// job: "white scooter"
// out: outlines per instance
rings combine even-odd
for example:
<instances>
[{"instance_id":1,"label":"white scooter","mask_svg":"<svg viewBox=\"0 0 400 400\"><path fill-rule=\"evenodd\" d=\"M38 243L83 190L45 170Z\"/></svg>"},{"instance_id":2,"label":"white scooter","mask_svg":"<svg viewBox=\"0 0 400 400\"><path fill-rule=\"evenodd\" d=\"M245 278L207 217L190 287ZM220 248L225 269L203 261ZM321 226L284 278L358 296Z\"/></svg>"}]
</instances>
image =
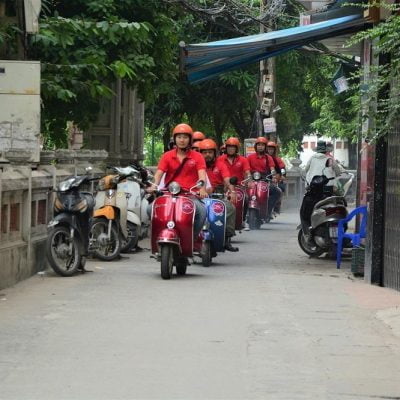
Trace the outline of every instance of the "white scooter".
<instances>
[{"instance_id":1,"label":"white scooter","mask_svg":"<svg viewBox=\"0 0 400 400\"><path fill-rule=\"evenodd\" d=\"M136 248L139 240L147 236L150 224L150 220L147 211L148 205L149 203L146 197L146 193L144 189L148 178L143 179L143 171L138 171L136 166L134 167L126 167L135 169L137 173L131 176L118 184L118 191L125 193L127 201L127 225L128 235L126 240L123 239L121 251L124 252L128 252Z\"/></svg>"}]
</instances>

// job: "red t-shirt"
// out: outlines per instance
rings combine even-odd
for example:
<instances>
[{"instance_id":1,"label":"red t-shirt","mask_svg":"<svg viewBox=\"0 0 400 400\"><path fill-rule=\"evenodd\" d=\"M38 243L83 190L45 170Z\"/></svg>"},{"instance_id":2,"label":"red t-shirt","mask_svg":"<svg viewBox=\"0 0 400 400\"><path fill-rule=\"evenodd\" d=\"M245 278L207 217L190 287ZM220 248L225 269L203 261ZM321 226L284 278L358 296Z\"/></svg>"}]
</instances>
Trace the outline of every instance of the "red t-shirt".
<instances>
[{"instance_id":1,"label":"red t-shirt","mask_svg":"<svg viewBox=\"0 0 400 400\"><path fill-rule=\"evenodd\" d=\"M198 172L200 170L206 170L206 164L203 156L199 153L195 151L189 150L186 154L187 159L181 171L173 180L177 182L184 190L188 190L195 185L199 179ZM177 148L164 153L159 162L158 169L163 171L166 173L165 182L169 184L172 177L180 165L181 163L177 156Z\"/></svg>"},{"instance_id":2,"label":"red t-shirt","mask_svg":"<svg viewBox=\"0 0 400 400\"><path fill-rule=\"evenodd\" d=\"M245 179L245 172L250 171L250 166L248 160L244 157L239 155L235 157L233 163L230 162L227 155L225 154L220 156L217 160L218 160L224 164L227 168L229 172L229 176L232 177L237 177L239 182L237 183L239 183Z\"/></svg>"},{"instance_id":3,"label":"red t-shirt","mask_svg":"<svg viewBox=\"0 0 400 400\"><path fill-rule=\"evenodd\" d=\"M224 183L224 178L229 178L230 176L229 170L227 168L220 160L216 160L213 164L209 165L207 165L207 169L206 170L207 176L213 189L214 190L216 186L225 184Z\"/></svg>"},{"instance_id":4,"label":"red t-shirt","mask_svg":"<svg viewBox=\"0 0 400 400\"><path fill-rule=\"evenodd\" d=\"M272 157L268 155L258 155L257 153L253 153L247 156L250 167L251 172L257 172L270 174L271 172L271 168L275 168L274 163L274 161Z\"/></svg>"}]
</instances>

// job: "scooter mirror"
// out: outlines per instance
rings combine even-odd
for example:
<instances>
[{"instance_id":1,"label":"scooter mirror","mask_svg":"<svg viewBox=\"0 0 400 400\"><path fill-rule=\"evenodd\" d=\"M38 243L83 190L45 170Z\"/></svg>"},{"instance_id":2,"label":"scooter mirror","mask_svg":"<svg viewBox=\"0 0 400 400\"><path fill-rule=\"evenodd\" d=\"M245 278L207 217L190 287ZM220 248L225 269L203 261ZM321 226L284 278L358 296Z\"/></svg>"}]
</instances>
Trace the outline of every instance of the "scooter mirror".
<instances>
[{"instance_id":1,"label":"scooter mirror","mask_svg":"<svg viewBox=\"0 0 400 400\"><path fill-rule=\"evenodd\" d=\"M237 184L238 180L238 178L236 177L231 177L229 180L230 184L235 185Z\"/></svg>"},{"instance_id":2,"label":"scooter mirror","mask_svg":"<svg viewBox=\"0 0 400 400\"><path fill-rule=\"evenodd\" d=\"M205 184L206 183L202 180L200 180L196 183L196 187L200 187L199 188L204 186Z\"/></svg>"}]
</instances>

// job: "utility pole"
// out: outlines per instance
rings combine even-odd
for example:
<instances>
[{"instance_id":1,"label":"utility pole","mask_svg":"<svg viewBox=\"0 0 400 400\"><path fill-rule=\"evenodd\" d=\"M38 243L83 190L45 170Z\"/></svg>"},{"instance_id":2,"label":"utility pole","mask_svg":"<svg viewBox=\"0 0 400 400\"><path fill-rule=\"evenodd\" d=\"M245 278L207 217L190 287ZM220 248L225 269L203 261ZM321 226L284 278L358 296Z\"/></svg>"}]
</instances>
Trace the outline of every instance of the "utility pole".
<instances>
[{"instance_id":1,"label":"utility pole","mask_svg":"<svg viewBox=\"0 0 400 400\"><path fill-rule=\"evenodd\" d=\"M275 90L276 86L275 81L275 61L272 57L266 60L260 60L260 67L259 101L258 124L258 129L257 136L266 136L271 139L276 140L276 124L272 114L275 107ZM266 0L261 0L260 5L260 18L264 14L265 8ZM265 29L263 23L260 21L260 33L264 33ZM272 31L269 27L266 31Z\"/></svg>"}]
</instances>

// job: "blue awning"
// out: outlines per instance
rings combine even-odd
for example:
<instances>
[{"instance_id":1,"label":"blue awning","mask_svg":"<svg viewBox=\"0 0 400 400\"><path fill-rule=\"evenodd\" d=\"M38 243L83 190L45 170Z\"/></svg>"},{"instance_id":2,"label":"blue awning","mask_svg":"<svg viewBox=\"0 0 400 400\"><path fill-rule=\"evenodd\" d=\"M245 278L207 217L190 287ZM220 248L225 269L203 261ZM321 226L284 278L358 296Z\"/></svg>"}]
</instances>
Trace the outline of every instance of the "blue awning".
<instances>
[{"instance_id":1,"label":"blue awning","mask_svg":"<svg viewBox=\"0 0 400 400\"><path fill-rule=\"evenodd\" d=\"M239 68L252 63L287 52L313 42L342 34L361 30L366 22L361 15L350 15L309 25L297 27L260 34L236 38L205 43L186 45L181 41L181 71L191 83L199 82L210 79L224 72Z\"/></svg>"}]
</instances>

